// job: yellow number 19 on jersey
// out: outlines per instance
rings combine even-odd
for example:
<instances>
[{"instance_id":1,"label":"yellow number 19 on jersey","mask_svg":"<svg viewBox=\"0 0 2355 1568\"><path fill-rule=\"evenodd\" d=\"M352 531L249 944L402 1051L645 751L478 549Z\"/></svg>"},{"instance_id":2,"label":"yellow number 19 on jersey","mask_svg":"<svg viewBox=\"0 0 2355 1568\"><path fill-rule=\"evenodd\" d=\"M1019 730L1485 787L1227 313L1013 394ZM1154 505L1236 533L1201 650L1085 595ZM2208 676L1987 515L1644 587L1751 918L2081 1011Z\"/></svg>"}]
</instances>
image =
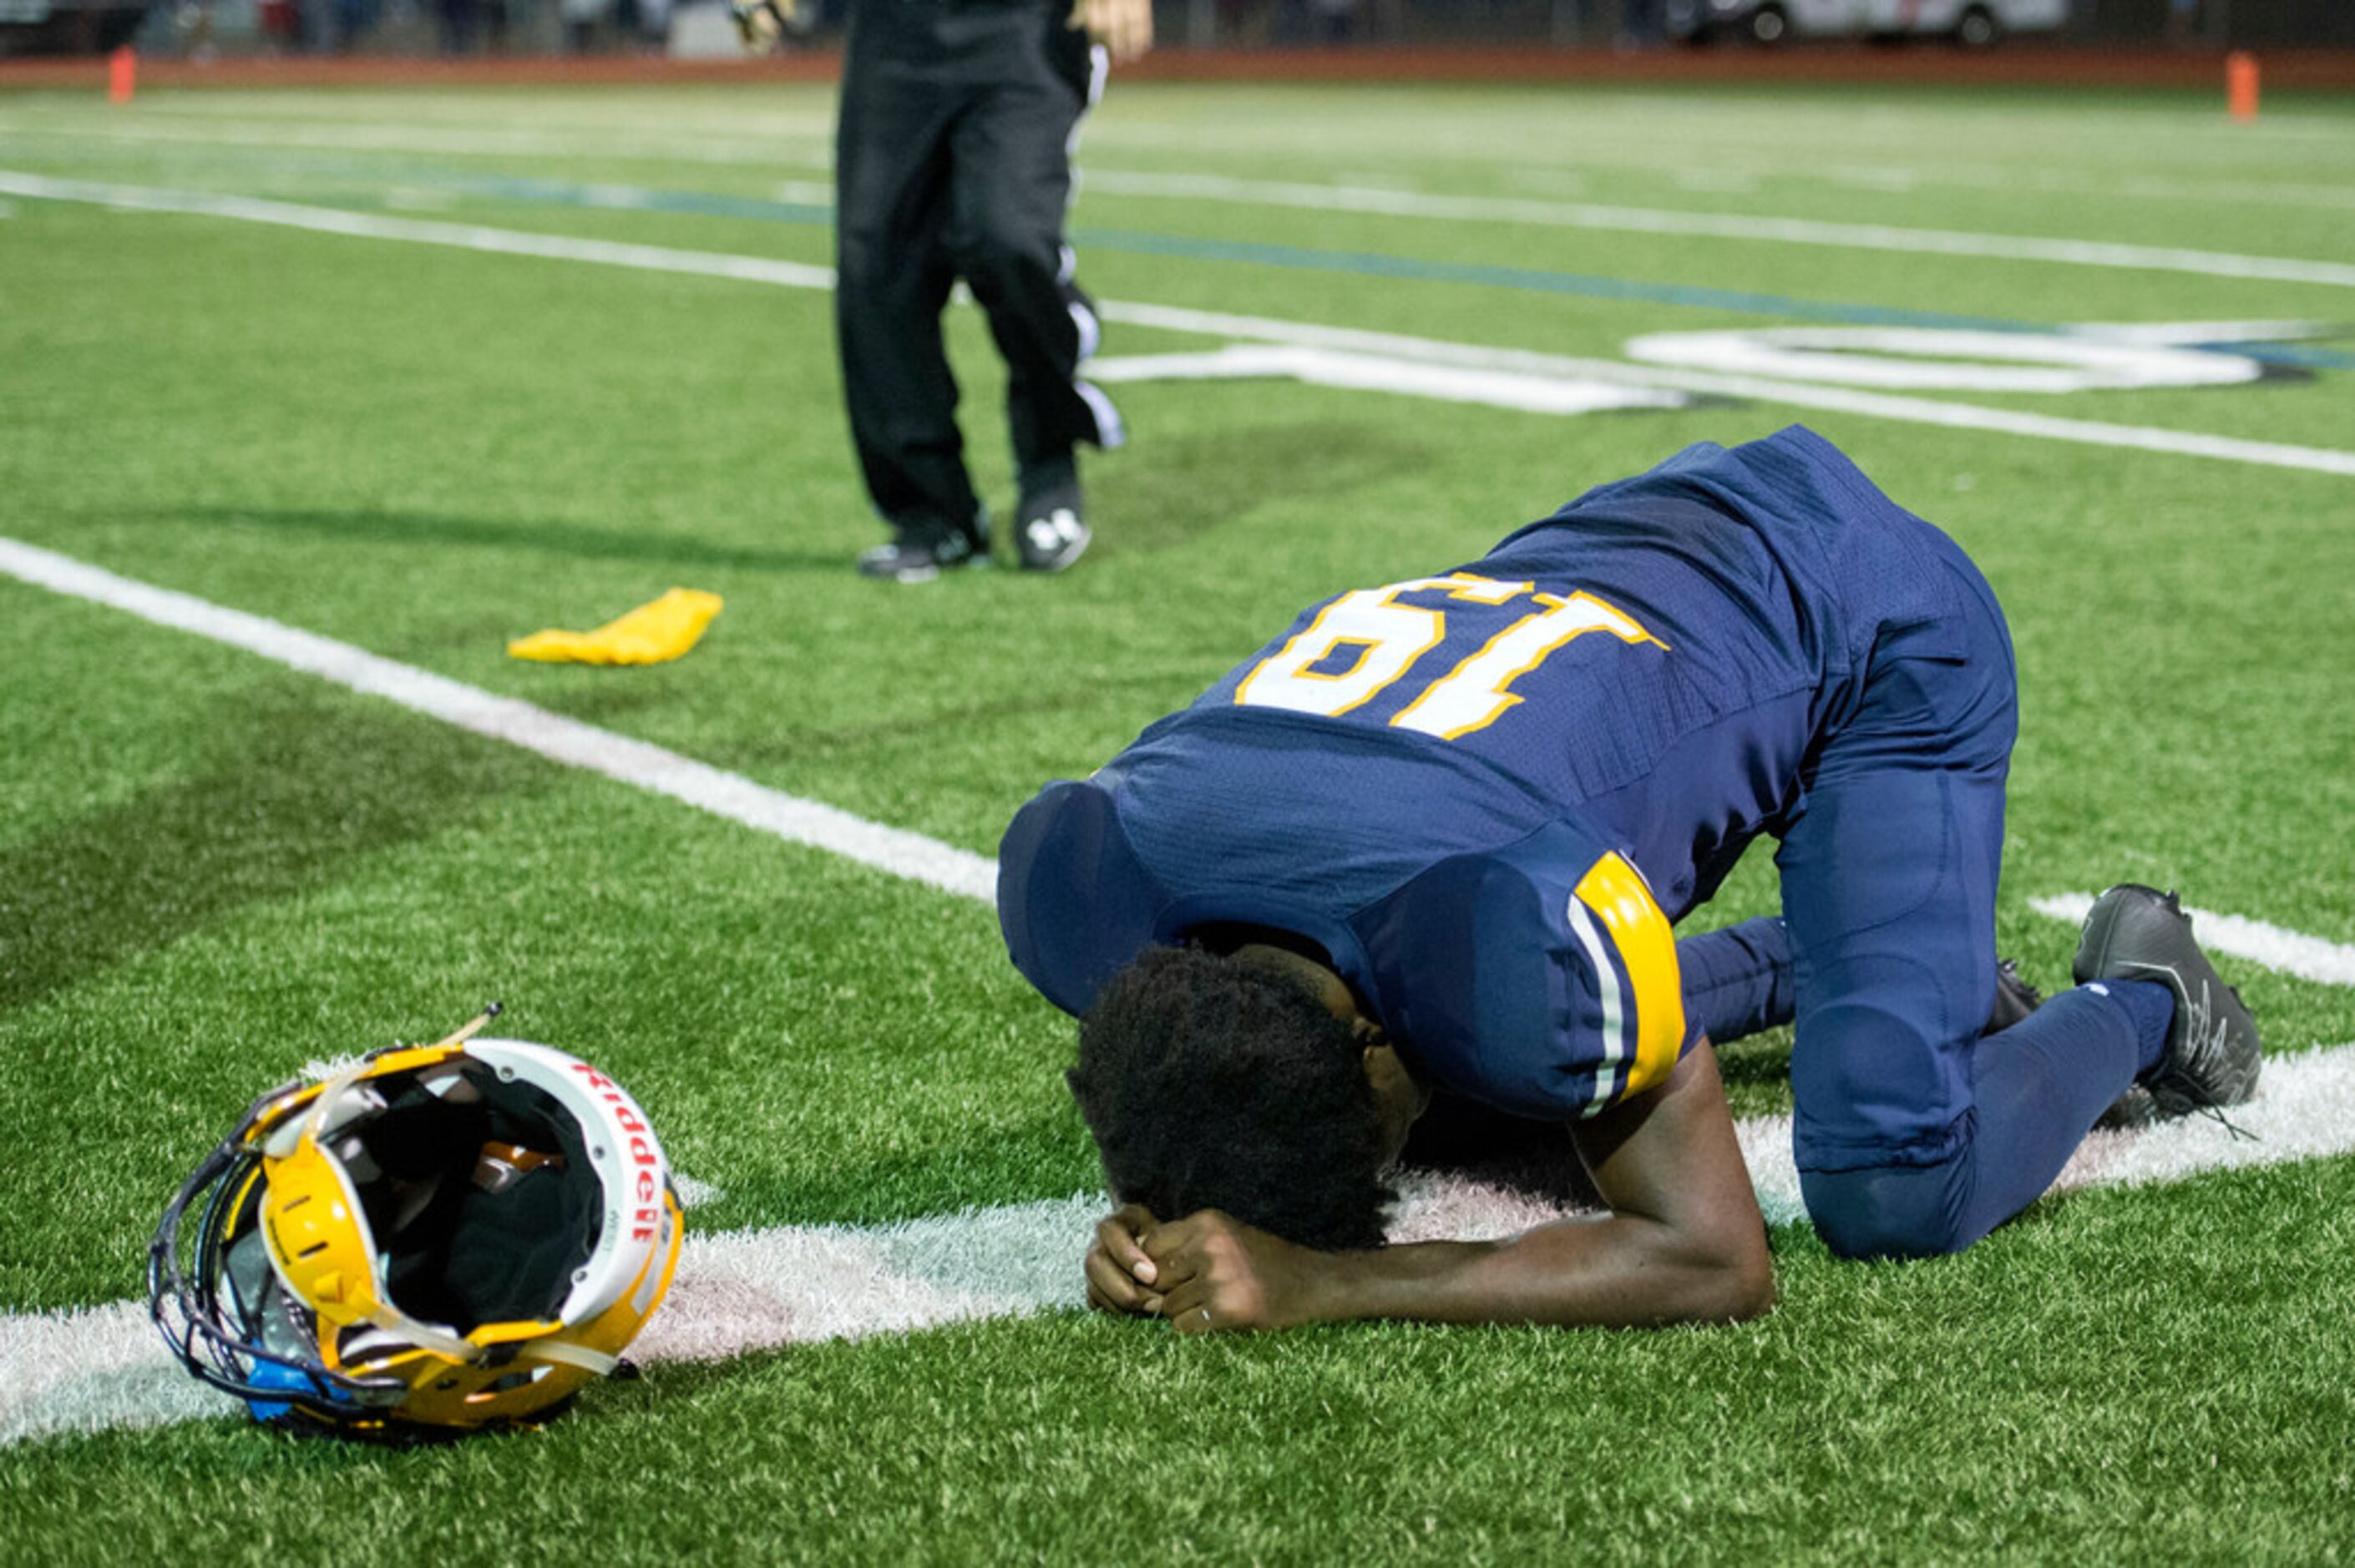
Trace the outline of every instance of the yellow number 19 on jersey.
<instances>
[{"instance_id":1,"label":"yellow number 19 on jersey","mask_svg":"<svg viewBox=\"0 0 2355 1568\"><path fill-rule=\"evenodd\" d=\"M1625 642L1667 646L1625 612L1582 591L1565 596L1537 591L1532 582L1504 582L1463 572L1346 593L1327 604L1313 621L1251 672L1237 686L1235 702L1336 717L1359 707L1402 678L1446 636L1446 609L1396 602L1403 595L1431 591L1476 607L1504 608L1526 598L1539 608L1507 623L1479 648L1427 686L1389 723L1449 740L1485 727L1521 701L1508 688L1562 646L1589 632L1606 632Z\"/></svg>"}]
</instances>

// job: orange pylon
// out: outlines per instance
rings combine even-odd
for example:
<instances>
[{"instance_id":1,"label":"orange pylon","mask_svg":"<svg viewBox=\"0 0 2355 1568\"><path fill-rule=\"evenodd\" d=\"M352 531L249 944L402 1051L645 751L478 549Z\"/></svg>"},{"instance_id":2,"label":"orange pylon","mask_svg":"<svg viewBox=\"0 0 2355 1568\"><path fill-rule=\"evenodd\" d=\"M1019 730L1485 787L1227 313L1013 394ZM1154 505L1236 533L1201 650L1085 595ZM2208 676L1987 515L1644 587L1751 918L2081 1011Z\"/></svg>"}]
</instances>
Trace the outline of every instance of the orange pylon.
<instances>
[{"instance_id":1,"label":"orange pylon","mask_svg":"<svg viewBox=\"0 0 2355 1568\"><path fill-rule=\"evenodd\" d=\"M2250 121L2257 117L2259 111L2260 80L2259 67L2254 56L2245 51L2235 51L2228 55L2225 62L2228 110L2231 117L2236 121Z\"/></svg>"}]
</instances>

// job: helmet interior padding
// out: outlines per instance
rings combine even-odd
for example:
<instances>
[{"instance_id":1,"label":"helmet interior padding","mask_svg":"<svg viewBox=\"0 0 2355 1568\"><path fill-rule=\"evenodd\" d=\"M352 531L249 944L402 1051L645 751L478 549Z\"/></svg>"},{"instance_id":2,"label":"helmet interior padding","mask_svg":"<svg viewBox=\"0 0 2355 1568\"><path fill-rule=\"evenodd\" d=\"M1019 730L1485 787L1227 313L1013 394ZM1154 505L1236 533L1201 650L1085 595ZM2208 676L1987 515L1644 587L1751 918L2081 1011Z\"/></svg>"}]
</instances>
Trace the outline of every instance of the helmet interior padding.
<instances>
[{"instance_id":1,"label":"helmet interior padding","mask_svg":"<svg viewBox=\"0 0 2355 1568\"><path fill-rule=\"evenodd\" d=\"M464 1334L485 1323L554 1319L572 1287L574 1274L593 1254L603 1220L602 1193L576 1121L535 1087L500 1082L489 1071L469 1066L464 1086L438 1094L417 1078L388 1085L388 1107L351 1131L367 1160L346 1159L355 1174L373 1163L376 1174L354 1182L386 1263L386 1292L400 1311ZM549 1157L494 1190L476 1183L476 1169L487 1146L513 1146Z\"/></svg>"}]
</instances>

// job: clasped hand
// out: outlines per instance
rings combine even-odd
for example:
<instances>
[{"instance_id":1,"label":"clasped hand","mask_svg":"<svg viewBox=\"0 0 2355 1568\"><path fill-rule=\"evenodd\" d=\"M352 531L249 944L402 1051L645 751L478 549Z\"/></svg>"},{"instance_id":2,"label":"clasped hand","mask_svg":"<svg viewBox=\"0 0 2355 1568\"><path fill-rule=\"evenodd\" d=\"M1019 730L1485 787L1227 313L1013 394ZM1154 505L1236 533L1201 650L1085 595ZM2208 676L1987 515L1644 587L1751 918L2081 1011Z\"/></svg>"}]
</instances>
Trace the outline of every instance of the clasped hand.
<instances>
[{"instance_id":1,"label":"clasped hand","mask_svg":"<svg viewBox=\"0 0 2355 1568\"><path fill-rule=\"evenodd\" d=\"M1312 1320L1314 1287L1322 1255L1248 1225L1218 1210L1205 1210L1166 1224L1141 1206L1131 1203L1100 1223L1085 1261L1089 1304L1100 1311L1166 1318L1179 1333L1242 1331L1285 1327Z\"/></svg>"}]
</instances>

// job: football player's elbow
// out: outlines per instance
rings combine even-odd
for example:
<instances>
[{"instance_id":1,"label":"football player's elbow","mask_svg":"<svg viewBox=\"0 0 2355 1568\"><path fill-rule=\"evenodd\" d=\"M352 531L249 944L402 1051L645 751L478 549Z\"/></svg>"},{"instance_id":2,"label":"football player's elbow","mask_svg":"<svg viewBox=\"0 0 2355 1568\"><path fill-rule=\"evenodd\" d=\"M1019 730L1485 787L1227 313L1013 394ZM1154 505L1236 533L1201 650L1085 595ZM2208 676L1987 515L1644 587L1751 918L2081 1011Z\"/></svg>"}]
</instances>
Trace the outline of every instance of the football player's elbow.
<instances>
[{"instance_id":1,"label":"football player's elbow","mask_svg":"<svg viewBox=\"0 0 2355 1568\"><path fill-rule=\"evenodd\" d=\"M1763 1317L1772 1310L1776 1301L1775 1277L1771 1257L1762 1237L1758 1245L1721 1271L1720 1309L1715 1320L1730 1322L1750 1321Z\"/></svg>"},{"instance_id":2,"label":"football player's elbow","mask_svg":"<svg viewBox=\"0 0 2355 1568\"><path fill-rule=\"evenodd\" d=\"M1763 1227L1754 1235L1723 1239L1699 1262L1682 1317L1687 1321L1710 1323L1752 1321L1769 1313L1775 1302L1775 1277Z\"/></svg>"}]
</instances>

